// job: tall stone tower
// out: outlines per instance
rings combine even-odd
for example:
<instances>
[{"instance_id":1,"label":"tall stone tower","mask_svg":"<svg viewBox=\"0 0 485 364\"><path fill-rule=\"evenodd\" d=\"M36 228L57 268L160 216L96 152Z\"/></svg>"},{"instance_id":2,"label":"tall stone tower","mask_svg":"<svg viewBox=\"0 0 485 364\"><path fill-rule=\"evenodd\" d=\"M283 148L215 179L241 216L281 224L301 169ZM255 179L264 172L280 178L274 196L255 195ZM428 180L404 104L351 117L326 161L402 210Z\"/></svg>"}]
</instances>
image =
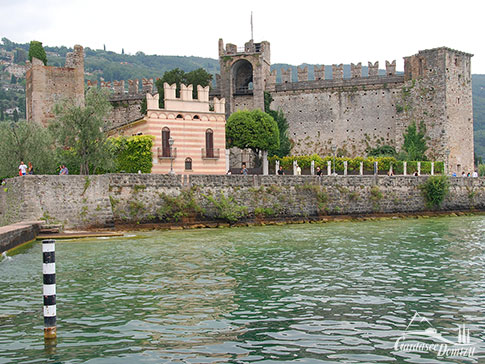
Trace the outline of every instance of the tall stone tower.
<instances>
[{"instance_id":1,"label":"tall stone tower","mask_svg":"<svg viewBox=\"0 0 485 364\"><path fill-rule=\"evenodd\" d=\"M46 126L50 120L54 118L53 109L54 105L63 100L69 100L79 105L84 104L84 55L82 46L76 45L73 52L66 55L65 67L44 66L43 61L33 58L31 66L27 71L26 76L26 116L28 121L33 121L42 124Z\"/></svg>"},{"instance_id":2,"label":"tall stone tower","mask_svg":"<svg viewBox=\"0 0 485 364\"><path fill-rule=\"evenodd\" d=\"M452 172L459 174L463 171L471 172L474 167L473 128L472 86L471 73L471 54L444 47L421 51L415 55L405 58L405 88L407 92L407 103L409 104L408 121L425 122L429 149L427 153L431 159L445 161Z\"/></svg>"},{"instance_id":3,"label":"tall stone tower","mask_svg":"<svg viewBox=\"0 0 485 364\"><path fill-rule=\"evenodd\" d=\"M239 48L233 44L226 44L225 50L223 40L219 38L219 56L221 75L220 88L222 97L226 98L226 118L233 112L242 109L254 109L258 108L264 111L264 92L270 72L270 43L266 41L259 43L254 43L252 39L244 45L244 48Z\"/></svg>"}]
</instances>

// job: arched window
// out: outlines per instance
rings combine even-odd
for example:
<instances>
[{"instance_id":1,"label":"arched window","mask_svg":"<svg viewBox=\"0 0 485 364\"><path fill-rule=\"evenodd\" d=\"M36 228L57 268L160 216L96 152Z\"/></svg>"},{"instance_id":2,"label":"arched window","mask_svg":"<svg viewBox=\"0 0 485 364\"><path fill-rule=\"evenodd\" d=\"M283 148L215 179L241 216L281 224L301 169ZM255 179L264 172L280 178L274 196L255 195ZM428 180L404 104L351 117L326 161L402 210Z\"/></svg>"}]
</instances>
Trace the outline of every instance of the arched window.
<instances>
[{"instance_id":1,"label":"arched window","mask_svg":"<svg viewBox=\"0 0 485 364\"><path fill-rule=\"evenodd\" d=\"M183 119L183 116L180 114L179 113L176 117L176 119Z\"/></svg>"},{"instance_id":2,"label":"arched window","mask_svg":"<svg viewBox=\"0 0 485 364\"><path fill-rule=\"evenodd\" d=\"M192 170L192 159L189 157L185 159L185 170Z\"/></svg>"},{"instance_id":3,"label":"arched window","mask_svg":"<svg viewBox=\"0 0 485 364\"><path fill-rule=\"evenodd\" d=\"M201 118L197 115L196 115L192 118L195 120L199 120Z\"/></svg>"},{"instance_id":4,"label":"arched window","mask_svg":"<svg viewBox=\"0 0 485 364\"><path fill-rule=\"evenodd\" d=\"M213 137L213 133L212 129L207 129L206 132L206 158L214 158L214 148Z\"/></svg>"},{"instance_id":5,"label":"arched window","mask_svg":"<svg viewBox=\"0 0 485 364\"><path fill-rule=\"evenodd\" d=\"M232 67L233 84L234 90L234 94L252 94L253 74L253 68L251 63L245 59L241 59L234 63Z\"/></svg>"},{"instance_id":6,"label":"arched window","mask_svg":"<svg viewBox=\"0 0 485 364\"><path fill-rule=\"evenodd\" d=\"M170 146L169 142L170 136L170 129L166 127L165 126L162 130L162 156L165 157L170 157Z\"/></svg>"}]
</instances>

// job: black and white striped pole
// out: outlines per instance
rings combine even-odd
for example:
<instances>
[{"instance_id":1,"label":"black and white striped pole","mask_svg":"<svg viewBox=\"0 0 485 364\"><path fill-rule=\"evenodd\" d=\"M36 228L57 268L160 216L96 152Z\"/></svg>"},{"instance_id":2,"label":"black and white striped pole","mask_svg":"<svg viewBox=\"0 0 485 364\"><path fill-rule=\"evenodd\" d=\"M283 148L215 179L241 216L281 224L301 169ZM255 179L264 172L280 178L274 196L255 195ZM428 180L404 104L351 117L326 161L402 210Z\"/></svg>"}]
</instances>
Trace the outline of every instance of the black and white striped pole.
<instances>
[{"instance_id":1,"label":"black and white striped pole","mask_svg":"<svg viewBox=\"0 0 485 364\"><path fill-rule=\"evenodd\" d=\"M42 248L43 256L43 304L44 326L44 339L56 339L56 289L55 266L55 240L43 240Z\"/></svg>"}]
</instances>

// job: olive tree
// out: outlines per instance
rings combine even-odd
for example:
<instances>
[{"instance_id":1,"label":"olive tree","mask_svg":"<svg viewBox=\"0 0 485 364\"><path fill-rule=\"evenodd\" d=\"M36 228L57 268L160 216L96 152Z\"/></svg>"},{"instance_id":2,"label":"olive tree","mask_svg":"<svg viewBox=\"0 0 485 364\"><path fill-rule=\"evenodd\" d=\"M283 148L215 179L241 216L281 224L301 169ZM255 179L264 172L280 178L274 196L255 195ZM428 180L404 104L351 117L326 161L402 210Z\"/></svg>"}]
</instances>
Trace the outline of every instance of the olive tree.
<instances>
[{"instance_id":1,"label":"olive tree","mask_svg":"<svg viewBox=\"0 0 485 364\"><path fill-rule=\"evenodd\" d=\"M112 107L108 99L108 95L105 91L96 89L90 89L86 92L85 105L78 105L69 100L56 105L54 109L56 118L49 126L57 142L57 146L60 153L65 155L70 158L71 162L76 164L73 169L79 168L79 173L85 175L96 173L100 169L107 170L113 165L113 158L109 143L103 129L105 125L104 119Z\"/></svg>"}]
</instances>

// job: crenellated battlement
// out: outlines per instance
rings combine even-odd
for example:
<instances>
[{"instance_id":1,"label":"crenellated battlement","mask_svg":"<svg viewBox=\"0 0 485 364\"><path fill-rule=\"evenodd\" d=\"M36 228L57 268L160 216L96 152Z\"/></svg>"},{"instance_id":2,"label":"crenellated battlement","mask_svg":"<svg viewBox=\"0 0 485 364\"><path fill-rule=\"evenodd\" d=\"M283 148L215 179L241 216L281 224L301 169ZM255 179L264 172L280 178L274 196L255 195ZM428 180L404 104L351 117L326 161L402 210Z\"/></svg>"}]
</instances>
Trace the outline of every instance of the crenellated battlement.
<instances>
[{"instance_id":1,"label":"crenellated battlement","mask_svg":"<svg viewBox=\"0 0 485 364\"><path fill-rule=\"evenodd\" d=\"M266 82L268 91L305 89L334 87L338 86L369 85L373 84L380 85L387 83L403 82L403 77L396 74L396 61L386 61L386 71L385 75L379 75L379 62L368 62L368 71L366 75L363 75L362 61L356 64L350 63L350 78L345 76L343 64L333 64L331 67L323 65L315 65L313 68L313 77L311 80L308 70L308 66L301 67L297 67L297 81L293 81L293 68L284 69L280 69L280 78L281 82L278 82L278 70L273 70L268 76Z\"/></svg>"},{"instance_id":2,"label":"crenellated battlement","mask_svg":"<svg viewBox=\"0 0 485 364\"><path fill-rule=\"evenodd\" d=\"M244 44L244 47L239 47L236 45L231 43L227 43L224 49L224 44L223 39L219 39L219 57L239 55L250 54L261 54L264 56L269 55L270 47L270 43L266 41L263 41L259 43L255 43L252 39Z\"/></svg>"},{"instance_id":3,"label":"crenellated battlement","mask_svg":"<svg viewBox=\"0 0 485 364\"><path fill-rule=\"evenodd\" d=\"M154 81L151 77L150 79L142 78L140 83L140 79L116 80L112 82L101 79L99 83L99 88L108 90L111 101L117 101L130 100L143 99L147 93L154 93ZM98 88L98 80L87 80L87 88ZM141 89L139 88L141 83Z\"/></svg>"},{"instance_id":4,"label":"crenellated battlement","mask_svg":"<svg viewBox=\"0 0 485 364\"><path fill-rule=\"evenodd\" d=\"M180 89L180 97L175 96L177 88L175 83L171 85L165 82L163 86L164 88L164 109L177 111L210 112L209 101L209 86L203 87L199 85L197 87L197 99L193 99L193 85L188 85L181 84ZM146 93L147 103L147 110L154 110L159 109L159 94ZM214 112L219 113L225 113L225 98L220 99L216 97L213 100Z\"/></svg>"}]
</instances>

